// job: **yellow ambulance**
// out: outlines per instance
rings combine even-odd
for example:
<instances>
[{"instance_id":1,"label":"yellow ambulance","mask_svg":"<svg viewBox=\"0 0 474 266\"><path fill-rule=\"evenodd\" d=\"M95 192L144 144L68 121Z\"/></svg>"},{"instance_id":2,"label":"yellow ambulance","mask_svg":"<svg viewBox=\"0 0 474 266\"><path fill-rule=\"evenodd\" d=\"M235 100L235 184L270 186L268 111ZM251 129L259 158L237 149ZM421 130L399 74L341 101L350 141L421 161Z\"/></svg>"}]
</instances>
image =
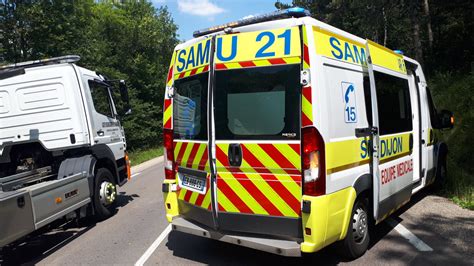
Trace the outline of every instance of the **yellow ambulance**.
<instances>
[{"instance_id":1,"label":"yellow ambulance","mask_svg":"<svg viewBox=\"0 0 474 266\"><path fill-rule=\"evenodd\" d=\"M433 128L452 128L452 114L448 111L436 112L421 67L416 61L375 43L358 37L314 19L303 8L291 8L195 32L194 38L176 47L170 64L165 93L163 117L165 156L165 178L163 190L167 218L174 230L287 256L296 256L317 251L337 241L347 258L360 257L368 248L371 228L409 200L413 194L429 184L446 177L447 145L434 141Z\"/></svg>"}]
</instances>

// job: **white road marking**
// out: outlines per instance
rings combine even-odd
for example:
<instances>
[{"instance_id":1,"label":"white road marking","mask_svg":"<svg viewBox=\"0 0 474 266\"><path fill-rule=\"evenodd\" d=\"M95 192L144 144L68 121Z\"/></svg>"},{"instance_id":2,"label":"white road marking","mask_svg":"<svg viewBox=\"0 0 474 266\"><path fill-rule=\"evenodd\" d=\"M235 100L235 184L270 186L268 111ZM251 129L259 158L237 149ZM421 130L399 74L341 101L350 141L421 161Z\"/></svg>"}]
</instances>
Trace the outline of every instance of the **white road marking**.
<instances>
[{"instance_id":1,"label":"white road marking","mask_svg":"<svg viewBox=\"0 0 474 266\"><path fill-rule=\"evenodd\" d=\"M148 259L158 247L160 244L167 236L170 232L171 232L172 228L170 223L158 237L145 252L135 264L135 266L142 266Z\"/></svg>"},{"instance_id":2,"label":"white road marking","mask_svg":"<svg viewBox=\"0 0 474 266\"><path fill-rule=\"evenodd\" d=\"M137 172L139 173L135 173L131 175L131 179L132 178L141 174L141 172Z\"/></svg>"},{"instance_id":3,"label":"white road marking","mask_svg":"<svg viewBox=\"0 0 474 266\"><path fill-rule=\"evenodd\" d=\"M433 251L433 249L420 239L417 237L399 222L394 220L390 218L386 220L388 224L396 230L400 235L406 239L416 248L420 251L425 252L429 252Z\"/></svg>"}]
</instances>

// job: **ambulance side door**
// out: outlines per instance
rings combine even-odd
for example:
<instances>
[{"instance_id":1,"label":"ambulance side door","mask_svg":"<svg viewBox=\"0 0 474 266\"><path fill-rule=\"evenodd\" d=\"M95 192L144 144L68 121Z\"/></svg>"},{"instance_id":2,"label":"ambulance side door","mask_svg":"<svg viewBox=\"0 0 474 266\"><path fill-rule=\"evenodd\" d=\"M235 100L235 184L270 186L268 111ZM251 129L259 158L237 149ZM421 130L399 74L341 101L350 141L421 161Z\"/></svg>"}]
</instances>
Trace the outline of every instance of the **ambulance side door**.
<instances>
[{"instance_id":1,"label":"ambulance side door","mask_svg":"<svg viewBox=\"0 0 474 266\"><path fill-rule=\"evenodd\" d=\"M411 95L412 91L409 85L409 79L402 56L390 50L368 40L366 47L368 59L368 68L371 88L372 116L374 131L372 146L372 169L374 193L374 218L378 223L410 199L412 193L413 175L413 132L414 128Z\"/></svg>"}]
</instances>

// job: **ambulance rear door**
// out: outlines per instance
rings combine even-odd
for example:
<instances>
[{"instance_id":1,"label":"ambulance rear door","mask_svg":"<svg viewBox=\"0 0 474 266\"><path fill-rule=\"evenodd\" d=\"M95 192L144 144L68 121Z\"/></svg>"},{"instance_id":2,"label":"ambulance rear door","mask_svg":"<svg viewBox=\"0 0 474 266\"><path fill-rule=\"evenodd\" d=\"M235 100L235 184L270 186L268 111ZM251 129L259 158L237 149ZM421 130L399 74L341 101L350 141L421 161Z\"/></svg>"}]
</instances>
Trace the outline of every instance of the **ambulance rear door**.
<instances>
[{"instance_id":1,"label":"ambulance rear door","mask_svg":"<svg viewBox=\"0 0 474 266\"><path fill-rule=\"evenodd\" d=\"M410 90L409 81L403 57L390 50L371 41L367 41L368 68L371 87L371 100L372 124L375 133L372 144L372 169L374 193L374 218L378 222L384 219L391 213L410 199L413 186L413 135L414 129L413 114L412 97L413 90Z\"/></svg>"},{"instance_id":2,"label":"ambulance rear door","mask_svg":"<svg viewBox=\"0 0 474 266\"><path fill-rule=\"evenodd\" d=\"M215 152L217 176L216 185L217 220L220 230L270 235L293 238L301 238L301 199L302 195L300 141L301 86L300 82L301 62L301 48L300 27L290 27L216 36L214 100L214 118Z\"/></svg>"},{"instance_id":3,"label":"ambulance rear door","mask_svg":"<svg viewBox=\"0 0 474 266\"><path fill-rule=\"evenodd\" d=\"M212 194L209 159L208 110L209 77L212 41L211 37L192 40L190 44L186 44L175 52L174 67L173 72L174 78L172 104L172 124L174 136L174 157L177 167L177 183L178 203L180 215L185 218L210 227L216 228L212 205ZM168 105L165 99L165 107Z\"/></svg>"}]
</instances>

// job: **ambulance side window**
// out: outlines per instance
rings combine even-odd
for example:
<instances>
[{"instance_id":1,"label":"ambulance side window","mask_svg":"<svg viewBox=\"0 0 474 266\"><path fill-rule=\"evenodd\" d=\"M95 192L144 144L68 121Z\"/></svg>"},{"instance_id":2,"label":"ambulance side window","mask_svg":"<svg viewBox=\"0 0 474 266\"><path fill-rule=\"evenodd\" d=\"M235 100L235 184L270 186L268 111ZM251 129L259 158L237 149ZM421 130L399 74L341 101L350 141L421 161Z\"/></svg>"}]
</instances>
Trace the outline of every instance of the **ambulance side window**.
<instances>
[{"instance_id":1,"label":"ambulance side window","mask_svg":"<svg viewBox=\"0 0 474 266\"><path fill-rule=\"evenodd\" d=\"M379 117L379 129L380 135L384 135L410 131L413 129L412 112L409 91L409 87L408 80L374 71L377 94L377 105Z\"/></svg>"},{"instance_id":2,"label":"ambulance side window","mask_svg":"<svg viewBox=\"0 0 474 266\"><path fill-rule=\"evenodd\" d=\"M437 122L438 120L437 115L437 111L434 104L431 93L430 89L427 86L426 91L427 93L429 113L432 126L435 127L437 126Z\"/></svg>"}]
</instances>

